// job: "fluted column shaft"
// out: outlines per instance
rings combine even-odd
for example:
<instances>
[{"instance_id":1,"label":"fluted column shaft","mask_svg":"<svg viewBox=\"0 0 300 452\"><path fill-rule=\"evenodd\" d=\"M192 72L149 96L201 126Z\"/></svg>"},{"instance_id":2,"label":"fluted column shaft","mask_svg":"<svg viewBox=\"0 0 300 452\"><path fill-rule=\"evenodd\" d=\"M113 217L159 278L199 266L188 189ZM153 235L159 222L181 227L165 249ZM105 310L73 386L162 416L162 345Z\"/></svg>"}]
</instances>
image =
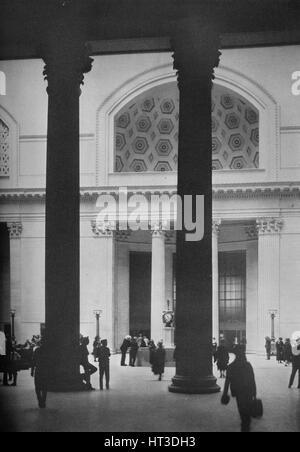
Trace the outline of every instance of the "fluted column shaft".
<instances>
[{"instance_id":1,"label":"fluted column shaft","mask_svg":"<svg viewBox=\"0 0 300 452\"><path fill-rule=\"evenodd\" d=\"M257 220L258 234L258 345L258 349L264 351L265 337L271 335L271 311L277 311L275 326L280 315L280 233L283 226L282 220L278 218L266 218ZM281 334L276 325L275 330L275 335Z\"/></svg>"},{"instance_id":2,"label":"fluted column shaft","mask_svg":"<svg viewBox=\"0 0 300 452\"><path fill-rule=\"evenodd\" d=\"M166 273L165 250L165 232L159 227L152 232L152 274L151 307L151 338L157 342L163 338L163 328L162 315L165 307L166 299L165 277Z\"/></svg>"},{"instance_id":3,"label":"fluted column shaft","mask_svg":"<svg viewBox=\"0 0 300 452\"><path fill-rule=\"evenodd\" d=\"M20 341L22 340L21 335L22 307L21 271L21 239L23 228L22 222L13 222L7 224L9 232L10 240L10 307L15 310L15 338Z\"/></svg>"}]
</instances>

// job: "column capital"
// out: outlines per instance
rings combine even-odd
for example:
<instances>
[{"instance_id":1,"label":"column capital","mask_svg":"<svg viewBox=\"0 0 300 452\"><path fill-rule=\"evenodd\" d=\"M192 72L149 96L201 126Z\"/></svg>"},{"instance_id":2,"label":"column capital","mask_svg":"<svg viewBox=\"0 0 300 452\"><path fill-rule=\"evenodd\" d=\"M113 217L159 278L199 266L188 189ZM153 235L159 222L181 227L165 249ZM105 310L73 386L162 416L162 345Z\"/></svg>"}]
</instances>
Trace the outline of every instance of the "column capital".
<instances>
[{"instance_id":1,"label":"column capital","mask_svg":"<svg viewBox=\"0 0 300 452\"><path fill-rule=\"evenodd\" d=\"M245 232L249 239L257 239L258 237L258 226L252 225L250 226L245 227Z\"/></svg>"},{"instance_id":2,"label":"column capital","mask_svg":"<svg viewBox=\"0 0 300 452\"><path fill-rule=\"evenodd\" d=\"M188 18L180 21L173 33L172 40L174 67L177 71L179 86L183 84L189 84L194 81L204 78L209 78L211 82L215 79L214 70L219 65L221 53L220 50L220 38L218 33L210 26L204 25L200 20Z\"/></svg>"},{"instance_id":3,"label":"column capital","mask_svg":"<svg viewBox=\"0 0 300 452\"><path fill-rule=\"evenodd\" d=\"M212 233L215 235L219 236L220 230L220 228L222 221L221 219L213 219L212 224Z\"/></svg>"},{"instance_id":4,"label":"column capital","mask_svg":"<svg viewBox=\"0 0 300 452\"><path fill-rule=\"evenodd\" d=\"M7 223L8 231L9 229L10 239L20 239L23 230L23 226L21 222L9 222L11 223Z\"/></svg>"},{"instance_id":5,"label":"column capital","mask_svg":"<svg viewBox=\"0 0 300 452\"><path fill-rule=\"evenodd\" d=\"M113 225L108 222L99 222L95 220L91 221L91 228L95 238L112 238L113 236L113 232L114 228Z\"/></svg>"},{"instance_id":6,"label":"column capital","mask_svg":"<svg viewBox=\"0 0 300 452\"><path fill-rule=\"evenodd\" d=\"M152 231L151 229L152 237L155 238L160 237L164 237L165 239L167 231L166 230L164 227L164 224L161 222L155 223L157 224L152 225Z\"/></svg>"},{"instance_id":7,"label":"column capital","mask_svg":"<svg viewBox=\"0 0 300 452\"><path fill-rule=\"evenodd\" d=\"M60 95L60 89L64 89L78 86L78 97L81 93L80 86L84 84L84 74L90 72L92 68L93 59L89 57L88 49L84 41L77 41L69 32L60 32L55 38L51 37L42 48L42 57L45 63L44 72L43 70L44 79L48 81L48 86L47 90L48 94L56 95Z\"/></svg>"},{"instance_id":8,"label":"column capital","mask_svg":"<svg viewBox=\"0 0 300 452\"><path fill-rule=\"evenodd\" d=\"M284 222L282 218L260 218L256 220L258 234L260 235L271 234L279 234L283 228Z\"/></svg>"}]
</instances>

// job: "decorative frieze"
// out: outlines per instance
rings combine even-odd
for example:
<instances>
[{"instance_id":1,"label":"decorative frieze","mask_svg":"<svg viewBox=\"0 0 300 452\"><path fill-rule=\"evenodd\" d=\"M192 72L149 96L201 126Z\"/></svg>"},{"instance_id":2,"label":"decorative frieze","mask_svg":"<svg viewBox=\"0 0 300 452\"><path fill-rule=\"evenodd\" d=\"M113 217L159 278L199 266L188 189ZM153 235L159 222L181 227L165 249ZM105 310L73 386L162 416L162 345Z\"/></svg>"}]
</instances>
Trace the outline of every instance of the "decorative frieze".
<instances>
[{"instance_id":1,"label":"decorative frieze","mask_svg":"<svg viewBox=\"0 0 300 452\"><path fill-rule=\"evenodd\" d=\"M12 223L8 223L7 226L9 231L10 237L10 239L20 239L23 230L23 226L21 222L10 222Z\"/></svg>"},{"instance_id":2,"label":"decorative frieze","mask_svg":"<svg viewBox=\"0 0 300 452\"><path fill-rule=\"evenodd\" d=\"M283 227L284 223L282 219L280 218L259 218L261 219L257 219L256 224L257 222L257 230L259 235L268 234L276 234L280 233Z\"/></svg>"}]
</instances>

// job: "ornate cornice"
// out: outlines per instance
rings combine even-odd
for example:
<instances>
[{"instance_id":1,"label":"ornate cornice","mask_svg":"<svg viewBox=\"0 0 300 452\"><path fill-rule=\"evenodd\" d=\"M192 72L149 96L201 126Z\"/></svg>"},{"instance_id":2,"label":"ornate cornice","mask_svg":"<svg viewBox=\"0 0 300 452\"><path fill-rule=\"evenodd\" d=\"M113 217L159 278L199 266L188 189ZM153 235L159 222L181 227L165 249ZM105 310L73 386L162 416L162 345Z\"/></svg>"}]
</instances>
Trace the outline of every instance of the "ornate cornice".
<instances>
[{"instance_id":1,"label":"ornate cornice","mask_svg":"<svg viewBox=\"0 0 300 452\"><path fill-rule=\"evenodd\" d=\"M257 230L259 235L270 234L276 234L280 233L282 229L284 224L283 219L279 218L258 218L256 222L257 226Z\"/></svg>"},{"instance_id":2,"label":"ornate cornice","mask_svg":"<svg viewBox=\"0 0 300 452\"><path fill-rule=\"evenodd\" d=\"M10 237L10 239L20 239L23 230L23 226L21 222L11 222L6 224L9 231Z\"/></svg>"},{"instance_id":3,"label":"ornate cornice","mask_svg":"<svg viewBox=\"0 0 300 452\"><path fill-rule=\"evenodd\" d=\"M213 193L214 199L236 199L259 198L277 198L300 197L300 183L254 183L252 184L217 184L213 185ZM0 199L17 200L41 200L45 198L45 189L0 189ZM119 187L112 186L110 187L88 187L80 189L80 195L82 200L91 200L96 199L100 195L108 195L118 196ZM166 194L173 195L178 193L175 185L173 186L134 187L128 187L128 195L141 194L150 196L154 194Z\"/></svg>"}]
</instances>

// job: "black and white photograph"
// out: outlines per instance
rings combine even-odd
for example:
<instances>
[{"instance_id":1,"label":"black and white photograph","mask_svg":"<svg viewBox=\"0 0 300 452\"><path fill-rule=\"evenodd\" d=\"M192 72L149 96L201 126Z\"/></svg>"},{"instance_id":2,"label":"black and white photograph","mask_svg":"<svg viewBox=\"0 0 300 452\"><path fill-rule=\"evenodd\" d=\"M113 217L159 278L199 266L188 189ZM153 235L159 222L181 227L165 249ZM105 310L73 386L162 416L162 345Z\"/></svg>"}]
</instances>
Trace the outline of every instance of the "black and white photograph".
<instances>
[{"instance_id":1,"label":"black and white photograph","mask_svg":"<svg viewBox=\"0 0 300 452\"><path fill-rule=\"evenodd\" d=\"M300 0L0 0L0 432L5 433L101 433L100 447L132 450L166 447L200 448L200 433L300 433Z\"/></svg>"}]
</instances>

